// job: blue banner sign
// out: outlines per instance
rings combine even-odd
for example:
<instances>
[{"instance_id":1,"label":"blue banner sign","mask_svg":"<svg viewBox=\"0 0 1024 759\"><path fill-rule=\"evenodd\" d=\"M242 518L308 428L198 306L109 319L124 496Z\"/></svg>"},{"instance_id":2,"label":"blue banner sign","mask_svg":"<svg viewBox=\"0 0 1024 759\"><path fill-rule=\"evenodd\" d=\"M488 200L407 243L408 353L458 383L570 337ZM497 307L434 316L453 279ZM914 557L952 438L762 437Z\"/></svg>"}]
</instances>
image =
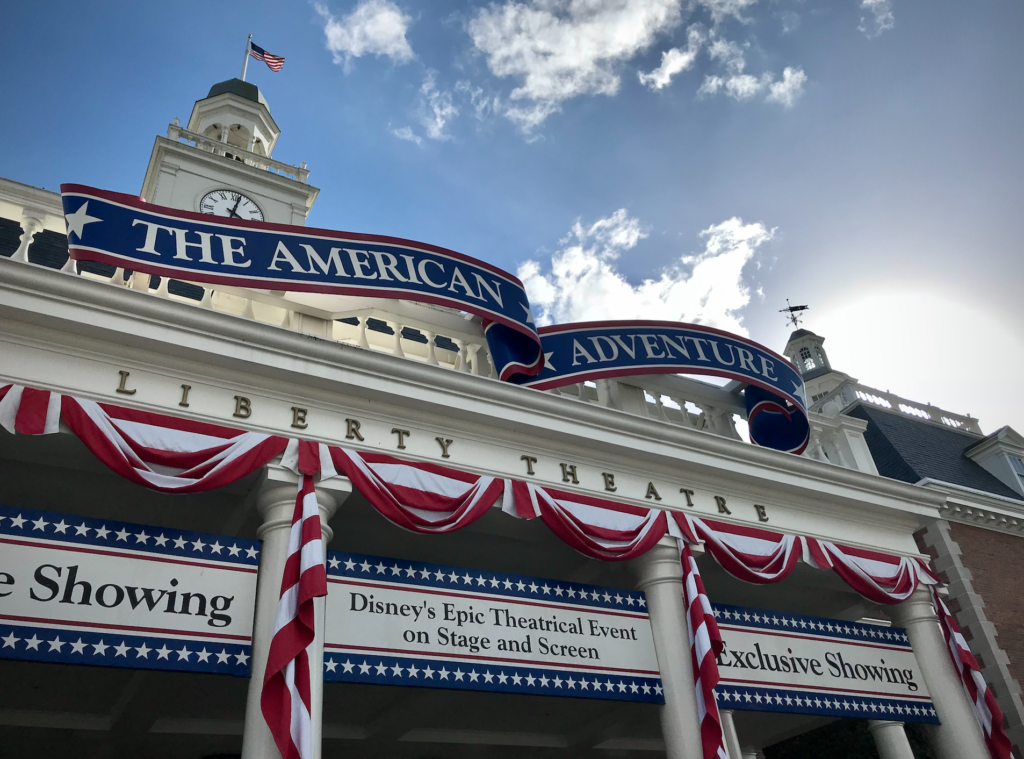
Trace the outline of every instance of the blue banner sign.
<instances>
[{"instance_id":1,"label":"blue banner sign","mask_svg":"<svg viewBox=\"0 0 1024 759\"><path fill-rule=\"evenodd\" d=\"M138 197L72 184L61 185L71 258L94 261L157 275L222 285L412 300L450 307L481 316L500 379L536 373L542 365L540 344L524 287L516 277L486 263L443 248L397 238L224 218L150 205Z\"/></svg>"},{"instance_id":2,"label":"blue banner sign","mask_svg":"<svg viewBox=\"0 0 1024 759\"><path fill-rule=\"evenodd\" d=\"M344 552L329 552L324 657L326 682L352 682L656 703L665 701L643 592Z\"/></svg>"},{"instance_id":3,"label":"blue banner sign","mask_svg":"<svg viewBox=\"0 0 1024 759\"><path fill-rule=\"evenodd\" d=\"M651 321L603 321L550 326L539 329L544 353L544 368L533 377L516 377L513 381L542 390L596 379L645 374L695 374L725 377L747 383L746 400L751 438L756 444L799 454L807 446L809 435L803 379L787 359L748 339L701 325Z\"/></svg>"},{"instance_id":4,"label":"blue banner sign","mask_svg":"<svg viewBox=\"0 0 1024 759\"><path fill-rule=\"evenodd\" d=\"M189 671L249 677L250 671L251 637L259 548L257 541L0 505L0 658L111 667Z\"/></svg>"}]
</instances>

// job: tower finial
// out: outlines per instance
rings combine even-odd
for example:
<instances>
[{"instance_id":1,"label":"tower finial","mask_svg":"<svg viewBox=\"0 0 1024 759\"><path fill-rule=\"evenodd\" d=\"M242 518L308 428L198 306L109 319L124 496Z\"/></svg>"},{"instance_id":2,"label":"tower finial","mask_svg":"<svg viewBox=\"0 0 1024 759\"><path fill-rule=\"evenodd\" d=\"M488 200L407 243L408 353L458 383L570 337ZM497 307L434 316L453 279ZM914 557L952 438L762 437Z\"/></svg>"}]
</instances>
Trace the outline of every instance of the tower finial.
<instances>
[{"instance_id":1,"label":"tower finial","mask_svg":"<svg viewBox=\"0 0 1024 759\"><path fill-rule=\"evenodd\" d=\"M792 306L788 298L786 298L787 308L783 309L778 312L787 314L787 325L791 324L795 327L799 327L802 316L801 312L809 310L809 306L805 305Z\"/></svg>"}]
</instances>

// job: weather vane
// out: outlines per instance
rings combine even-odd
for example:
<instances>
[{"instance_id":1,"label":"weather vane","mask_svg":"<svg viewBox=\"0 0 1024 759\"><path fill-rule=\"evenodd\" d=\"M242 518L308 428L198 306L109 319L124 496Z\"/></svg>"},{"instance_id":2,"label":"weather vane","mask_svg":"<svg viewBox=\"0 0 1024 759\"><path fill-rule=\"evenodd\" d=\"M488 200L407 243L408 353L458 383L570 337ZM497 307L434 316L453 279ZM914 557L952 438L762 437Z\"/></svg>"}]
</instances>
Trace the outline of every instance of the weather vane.
<instances>
[{"instance_id":1,"label":"weather vane","mask_svg":"<svg viewBox=\"0 0 1024 759\"><path fill-rule=\"evenodd\" d=\"M787 314L787 325L791 324L795 327L800 327L801 312L809 310L809 306L805 305L792 306L788 298L787 299L787 308L781 310L778 312Z\"/></svg>"}]
</instances>

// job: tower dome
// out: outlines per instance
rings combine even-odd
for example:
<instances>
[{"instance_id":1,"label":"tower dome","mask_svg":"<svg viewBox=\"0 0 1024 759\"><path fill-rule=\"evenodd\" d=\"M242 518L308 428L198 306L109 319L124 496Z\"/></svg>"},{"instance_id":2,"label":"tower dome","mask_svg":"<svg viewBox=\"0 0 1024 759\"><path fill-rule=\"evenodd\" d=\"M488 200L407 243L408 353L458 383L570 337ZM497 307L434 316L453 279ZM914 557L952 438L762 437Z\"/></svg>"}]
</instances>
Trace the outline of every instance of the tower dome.
<instances>
[{"instance_id":1,"label":"tower dome","mask_svg":"<svg viewBox=\"0 0 1024 759\"><path fill-rule=\"evenodd\" d=\"M213 84L206 98L196 102L186 128L190 131L260 156L270 157L280 132L270 112L269 105L257 86L251 83L236 78Z\"/></svg>"}]
</instances>

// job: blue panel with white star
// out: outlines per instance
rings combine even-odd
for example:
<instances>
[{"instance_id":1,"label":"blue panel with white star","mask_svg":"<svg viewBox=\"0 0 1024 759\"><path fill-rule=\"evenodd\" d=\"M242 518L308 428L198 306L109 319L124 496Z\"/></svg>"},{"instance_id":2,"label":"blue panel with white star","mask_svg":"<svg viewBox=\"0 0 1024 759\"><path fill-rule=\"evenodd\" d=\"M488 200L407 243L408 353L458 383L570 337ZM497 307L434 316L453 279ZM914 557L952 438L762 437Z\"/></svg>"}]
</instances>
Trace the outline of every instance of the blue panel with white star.
<instances>
[{"instance_id":1,"label":"blue panel with white star","mask_svg":"<svg viewBox=\"0 0 1024 759\"><path fill-rule=\"evenodd\" d=\"M478 661L424 656L374 656L342 654L328 650L324 656L324 682L351 682L599 699L665 703L660 678L610 675L548 666L482 664ZM560 603L588 608L602 608L646 614L646 596L641 592L517 575L344 552L329 551L327 556L329 576L366 579L374 578L416 587L475 590L498 596L536 600L556 600Z\"/></svg>"},{"instance_id":2,"label":"blue panel with white star","mask_svg":"<svg viewBox=\"0 0 1024 759\"><path fill-rule=\"evenodd\" d=\"M140 669L157 669L213 673L249 677L251 645L196 636L180 637L99 631L59 622L42 626L10 624L0 617L0 658ZM260 545L257 541L185 530L173 529L0 505L0 538L33 538L72 544L124 549L181 558L202 559L257 568Z\"/></svg>"}]
</instances>

